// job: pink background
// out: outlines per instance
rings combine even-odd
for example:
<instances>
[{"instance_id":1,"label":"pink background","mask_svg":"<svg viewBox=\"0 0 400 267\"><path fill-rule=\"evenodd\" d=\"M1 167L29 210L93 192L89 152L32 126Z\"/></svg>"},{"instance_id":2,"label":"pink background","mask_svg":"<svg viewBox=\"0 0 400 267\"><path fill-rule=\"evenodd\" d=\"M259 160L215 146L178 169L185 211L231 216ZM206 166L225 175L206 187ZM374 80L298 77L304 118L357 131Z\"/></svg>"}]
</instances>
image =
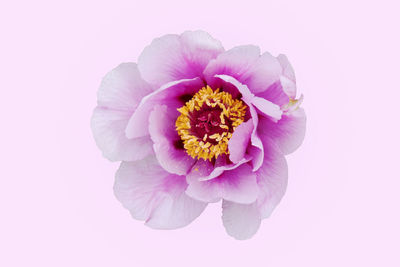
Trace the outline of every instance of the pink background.
<instances>
[{"instance_id":1,"label":"pink background","mask_svg":"<svg viewBox=\"0 0 400 267\"><path fill-rule=\"evenodd\" d=\"M1 125L0 266L305 266L400 266L400 217L399 130L400 68L399 5L396 0L364 1L339 0L333 1L228 1L206 0L194 2L184 1L38 1L3 1L0 7ZM135 221L113 196L112 189L117 163L111 163L102 157L93 140L89 125L91 113L96 103L96 92L102 77L121 62L136 61L143 48L154 38L167 33L179 33L189 29L204 29L221 41L227 49L240 44L256 44L275 55L285 53L295 68L299 92L305 95L304 106L308 116L307 135L302 147L289 157L289 185L286 195L270 219L264 220L258 234L250 240L240 242L232 239L225 232L220 219L220 204L211 205L195 222L183 229L171 231L152 230Z\"/></svg>"}]
</instances>

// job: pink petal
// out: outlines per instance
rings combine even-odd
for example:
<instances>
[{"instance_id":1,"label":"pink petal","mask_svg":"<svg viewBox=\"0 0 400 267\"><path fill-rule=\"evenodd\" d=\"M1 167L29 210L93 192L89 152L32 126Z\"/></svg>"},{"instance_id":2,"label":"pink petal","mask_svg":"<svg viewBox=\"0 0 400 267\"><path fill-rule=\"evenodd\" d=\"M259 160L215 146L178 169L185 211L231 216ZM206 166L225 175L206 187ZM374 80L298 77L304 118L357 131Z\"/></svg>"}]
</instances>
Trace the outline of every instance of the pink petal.
<instances>
[{"instance_id":1,"label":"pink petal","mask_svg":"<svg viewBox=\"0 0 400 267\"><path fill-rule=\"evenodd\" d=\"M266 141L265 148L265 157L264 162L260 169L256 173L257 177L257 181L259 186L260 192L257 200L257 204L260 210L261 218L267 218L272 212L281 200L286 190L287 184L288 173L288 169L286 161L283 155L272 141Z\"/></svg>"},{"instance_id":2,"label":"pink petal","mask_svg":"<svg viewBox=\"0 0 400 267\"><path fill-rule=\"evenodd\" d=\"M168 173L161 168L153 155L140 161L130 162L122 162L116 176L114 191L117 198L136 220L145 220L147 225L153 228L162 229L173 229L185 226L198 217L205 208L207 204L193 199L186 195L185 191L187 184L184 176L180 176Z\"/></svg>"},{"instance_id":3,"label":"pink petal","mask_svg":"<svg viewBox=\"0 0 400 267\"><path fill-rule=\"evenodd\" d=\"M252 119L251 119L246 122L244 122L237 127L228 143L229 157L230 160L234 163L236 163L243 159L245 155L251 136L251 134L253 130L253 123Z\"/></svg>"},{"instance_id":4,"label":"pink petal","mask_svg":"<svg viewBox=\"0 0 400 267\"><path fill-rule=\"evenodd\" d=\"M159 163L168 172L180 175L186 175L192 167L196 160L189 156L183 148L180 148L175 145L181 141L180 137L175 129L175 122L179 114L178 110L169 108L165 105L161 106L157 105L150 114L149 125L150 136L154 143L154 150Z\"/></svg>"},{"instance_id":5,"label":"pink petal","mask_svg":"<svg viewBox=\"0 0 400 267\"><path fill-rule=\"evenodd\" d=\"M267 118L260 118L260 126L258 132L261 139L264 140L267 138L272 139L279 147L283 154L289 154L296 150L300 146L304 139L306 126L306 116L304 111L302 108L298 108L289 114L284 114L281 119L276 123Z\"/></svg>"},{"instance_id":6,"label":"pink petal","mask_svg":"<svg viewBox=\"0 0 400 267\"><path fill-rule=\"evenodd\" d=\"M143 51L138 60L138 66L141 73L145 80L154 85L159 87L166 83L173 81L198 77L202 77L203 70L211 59L216 58L224 49L219 41L211 37L208 33L201 31L188 31L180 35L166 35L156 39L148 46Z\"/></svg>"},{"instance_id":7,"label":"pink petal","mask_svg":"<svg viewBox=\"0 0 400 267\"><path fill-rule=\"evenodd\" d=\"M239 240L243 240L251 238L258 230L261 223L261 219L258 207L257 207L256 203L248 204L240 204L224 200L222 204L222 216L223 224L225 228L227 233L231 236Z\"/></svg>"},{"instance_id":8,"label":"pink petal","mask_svg":"<svg viewBox=\"0 0 400 267\"><path fill-rule=\"evenodd\" d=\"M149 135L148 122L150 113L155 105L167 105L172 108L178 108L184 105L185 101L181 96L190 95L194 95L198 90L204 86L204 84L202 80L198 78L192 79L185 79L168 83L142 99L138 107L133 114L128 123L125 131L127 138L134 138Z\"/></svg>"},{"instance_id":9,"label":"pink petal","mask_svg":"<svg viewBox=\"0 0 400 267\"><path fill-rule=\"evenodd\" d=\"M192 197L201 201L208 202L215 202L220 200L221 198L238 203L243 203L245 204L254 202L256 200L258 192L258 187L256 181L256 177L249 164L243 164L232 170L226 170L219 176L213 179L204 181L200 181L191 176L187 176L189 185L186 191L187 194Z\"/></svg>"},{"instance_id":10,"label":"pink petal","mask_svg":"<svg viewBox=\"0 0 400 267\"><path fill-rule=\"evenodd\" d=\"M288 104L290 100L289 96L287 94L283 89L281 81L286 78L282 76L281 75L281 80L277 82L272 85L266 90L262 92L257 94L257 96L265 99L269 101L282 107L283 106Z\"/></svg>"},{"instance_id":11,"label":"pink petal","mask_svg":"<svg viewBox=\"0 0 400 267\"><path fill-rule=\"evenodd\" d=\"M241 46L235 47L231 49L220 54L217 58L213 60L209 63L204 71L204 75L207 81L213 78L216 74L225 74L233 77L239 80L241 80L242 75L244 75L258 59L260 55L260 51L259 47L252 45Z\"/></svg>"},{"instance_id":12,"label":"pink petal","mask_svg":"<svg viewBox=\"0 0 400 267\"><path fill-rule=\"evenodd\" d=\"M152 153L151 142L150 137L128 140L125 135L125 128L128 123L130 117L135 110L142 97L150 93L152 89L140 76L135 63L124 63L115 68L104 77L98 92L98 105L92 114L91 125L92 131L97 145L103 153L106 158L115 161L124 160L128 161L140 159Z\"/></svg>"},{"instance_id":13,"label":"pink petal","mask_svg":"<svg viewBox=\"0 0 400 267\"><path fill-rule=\"evenodd\" d=\"M280 75L282 72L282 68L278 60L269 53L265 52L252 66L240 80L242 83L247 85L254 94L264 91L273 84L277 81L279 81Z\"/></svg>"},{"instance_id":14,"label":"pink petal","mask_svg":"<svg viewBox=\"0 0 400 267\"><path fill-rule=\"evenodd\" d=\"M247 105L253 121L253 131L251 135L251 143L254 148L252 149L253 165L253 170L255 171L261 166L263 159L263 146L261 141L256 130L258 126L258 115L256 110L252 103L255 97L249 90L247 86L242 84L234 78L227 75L216 75L216 77L235 86L239 91L242 95L242 99Z\"/></svg>"}]
</instances>

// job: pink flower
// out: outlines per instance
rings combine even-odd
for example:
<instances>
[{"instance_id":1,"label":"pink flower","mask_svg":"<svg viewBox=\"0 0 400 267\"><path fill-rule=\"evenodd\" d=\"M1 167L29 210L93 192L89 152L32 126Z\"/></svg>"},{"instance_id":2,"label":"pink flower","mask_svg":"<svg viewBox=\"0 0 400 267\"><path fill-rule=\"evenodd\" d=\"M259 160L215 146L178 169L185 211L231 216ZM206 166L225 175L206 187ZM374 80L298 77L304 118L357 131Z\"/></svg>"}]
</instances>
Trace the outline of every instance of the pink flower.
<instances>
[{"instance_id":1,"label":"pink flower","mask_svg":"<svg viewBox=\"0 0 400 267\"><path fill-rule=\"evenodd\" d=\"M296 99L296 86L294 72L285 55L275 57L268 53L260 54L259 48L251 45L241 46L225 51L220 42L205 32L197 31L174 35L167 35L157 39L144 49L137 63L125 63L118 66L105 76L98 92L98 105L94 111L91 124L96 143L105 157L113 161L123 161L116 175L114 190L117 198L135 219L142 220L151 228L172 229L185 226L199 216L208 203L222 201L222 220L228 234L238 239L247 239L254 235L259 228L261 220L268 217L280 201L286 190L288 172L285 156L298 148L304 138L306 117L303 109L299 107L302 98Z\"/></svg>"}]
</instances>

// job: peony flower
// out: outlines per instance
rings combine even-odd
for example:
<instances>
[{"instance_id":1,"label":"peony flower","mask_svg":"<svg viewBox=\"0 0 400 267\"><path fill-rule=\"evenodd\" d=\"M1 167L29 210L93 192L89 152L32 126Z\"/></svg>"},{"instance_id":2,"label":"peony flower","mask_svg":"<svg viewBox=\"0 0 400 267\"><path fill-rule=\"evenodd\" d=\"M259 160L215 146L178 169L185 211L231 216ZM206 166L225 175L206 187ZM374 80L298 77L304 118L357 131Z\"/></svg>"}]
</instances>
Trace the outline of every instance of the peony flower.
<instances>
[{"instance_id":1,"label":"peony flower","mask_svg":"<svg viewBox=\"0 0 400 267\"><path fill-rule=\"evenodd\" d=\"M188 32L178 35L167 35L156 39L144 49L137 63L124 63L115 68L104 77L98 92L98 104L93 113L91 125L95 141L105 157L113 161L122 161L116 175L114 191L117 198L130 212L133 218L144 221L147 226L159 229L173 229L186 226L201 214L208 204L222 200L222 221L228 234L237 239L247 239L254 235L260 226L261 220L268 217L280 201L286 190L288 174L285 156L298 148L304 138L306 117L303 109L299 107L302 98L296 99L296 82L293 70L285 55L275 57L268 53L260 54L260 49L254 45L239 46L225 51L220 42L203 31Z\"/></svg>"}]
</instances>

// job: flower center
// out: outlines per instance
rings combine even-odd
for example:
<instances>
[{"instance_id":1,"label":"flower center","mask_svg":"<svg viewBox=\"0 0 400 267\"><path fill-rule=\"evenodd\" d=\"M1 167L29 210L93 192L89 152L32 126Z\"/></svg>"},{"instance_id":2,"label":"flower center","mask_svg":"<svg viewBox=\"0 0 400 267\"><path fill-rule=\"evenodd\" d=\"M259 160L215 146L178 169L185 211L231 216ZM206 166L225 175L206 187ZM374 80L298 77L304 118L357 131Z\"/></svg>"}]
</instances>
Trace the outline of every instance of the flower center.
<instances>
[{"instance_id":1,"label":"flower center","mask_svg":"<svg viewBox=\"0 0 400 267\"><path fill-rule=\"evenodd\" d=\"M211 160L223 154L229 154L228 147L228 142L237 126L243 122L247 106L240 100L232 99L232 95L226 92L219 92L219 89L213 90L207 85L199 91L177 111L181 113L175 123L177 132L180 136L186 151L191 157Z\"/></svg>"}]
</instances>

